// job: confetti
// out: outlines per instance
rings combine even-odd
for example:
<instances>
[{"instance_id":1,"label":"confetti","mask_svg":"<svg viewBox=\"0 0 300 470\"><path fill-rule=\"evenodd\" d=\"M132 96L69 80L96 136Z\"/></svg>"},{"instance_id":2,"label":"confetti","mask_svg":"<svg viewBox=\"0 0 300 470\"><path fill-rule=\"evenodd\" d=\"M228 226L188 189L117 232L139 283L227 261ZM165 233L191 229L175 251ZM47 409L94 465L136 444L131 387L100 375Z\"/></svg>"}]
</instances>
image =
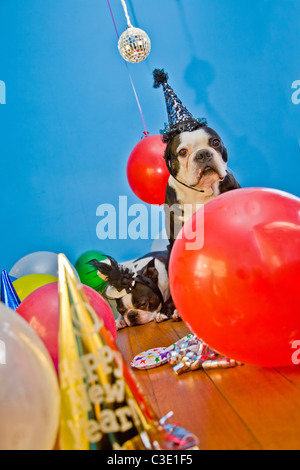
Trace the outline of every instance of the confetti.
<instances>
[{"instance_id":1,"label":"confetti","mask_svg":"<svg viewBox=\"0 0 300 470\"><path fill-rule=\"evenodd\" d=\"M180 375L185 372L198 370L201 369L207 370L212 369L227 369L235 367L243 364L221 356L200 340L194 334L190 334L168 347L163 347L151 349L136 356L131 363L131 367L139 369L149 369L160 366L168 362L172 367L176 375Z\"/></svg>"}]
</instances>

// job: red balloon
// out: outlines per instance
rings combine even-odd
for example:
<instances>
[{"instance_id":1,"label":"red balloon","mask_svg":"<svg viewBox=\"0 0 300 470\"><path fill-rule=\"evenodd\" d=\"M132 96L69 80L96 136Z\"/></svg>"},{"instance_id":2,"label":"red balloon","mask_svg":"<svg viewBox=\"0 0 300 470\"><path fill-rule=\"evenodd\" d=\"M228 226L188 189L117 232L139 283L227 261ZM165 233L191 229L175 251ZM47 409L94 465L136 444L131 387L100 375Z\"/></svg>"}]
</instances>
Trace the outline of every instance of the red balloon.
<instances>
[{"instance_id":1,"label":"red balloon","mask_svg":"<svg viewBox=\"0 0 300 470\"><path fill-rule=\"evenodd\" d=\"M44 286L36 290L27 297L18 307L17 312L28 322L45 344L58 372L58 361L59 357L58 344L59 318L59 304L58 281ZM110 331L115 341L117 336L115 319L111 310L108 304L100 294L88 286L82 285L83 289L89 300L93 306L96 312L103 321L107 330Z\"/></svg>"},{"instance_id":2,"label":"red balloon","mask_svg":"<svg viewBox=\"0 0 300 470\"><path fill-rule=\"evenodd\" d=\"M169 270L171 291L175 304L183 319L193 332L213 349L226 356L241 362L259 366L292 366L296 346L300 339L299 301L300 295L300 199L283 192L261 188L234 190L218 197L204 206L204 217L200 210L187 222L182 231L182 238L177 239L172 250ZM192 228L202 230L204 221L204 245L202 249L188 250L186 244L191 242L190 236Z\"/></svg>"},{"instance_id":3,"label":"red balloon","mask_svg":"<svg viewBox=\"0 0 300 470\"><path fill-rule=\"evenodd\" d=\"M144 138L135 146L130 155L127 166L127 176L130 187L137 197L149 204L155 204L162 205L165 201L165 192L170 174L167 168L164 158L164 153L166 146L162 140L162 136L158 135L152 135Z\"/></svg>"}]
</instances>

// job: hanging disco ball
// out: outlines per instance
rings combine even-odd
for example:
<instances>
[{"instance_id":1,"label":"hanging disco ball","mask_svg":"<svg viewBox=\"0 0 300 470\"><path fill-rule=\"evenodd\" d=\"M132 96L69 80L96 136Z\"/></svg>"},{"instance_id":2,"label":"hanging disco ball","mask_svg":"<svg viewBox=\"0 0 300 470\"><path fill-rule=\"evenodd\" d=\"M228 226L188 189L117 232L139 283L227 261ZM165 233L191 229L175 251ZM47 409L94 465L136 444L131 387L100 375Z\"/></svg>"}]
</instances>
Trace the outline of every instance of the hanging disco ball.
<instances>
[{"instance_id":1,"label":"hanging disco ball","mask_svg":"<svg viewBox=\"0 0 300 470\"><path fill-rule=\"evenodd\" d=\"M126 31L120 36L118 43L118 48L121 55L127 62L136 63L141 62L147 58L150 52L151 48L151 42L146 32L138 28L132 27L128 27Z\"/></svg>"}]
</instances>

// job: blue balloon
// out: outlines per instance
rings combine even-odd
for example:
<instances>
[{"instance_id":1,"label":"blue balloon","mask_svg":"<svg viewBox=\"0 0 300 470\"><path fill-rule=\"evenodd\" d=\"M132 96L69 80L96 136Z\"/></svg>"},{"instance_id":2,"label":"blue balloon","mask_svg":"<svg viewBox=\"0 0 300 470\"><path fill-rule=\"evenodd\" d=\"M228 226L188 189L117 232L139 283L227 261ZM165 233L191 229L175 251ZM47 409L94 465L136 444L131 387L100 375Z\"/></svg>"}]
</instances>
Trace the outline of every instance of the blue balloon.
<instances>
[{"instance_id":1,"label":"blue balloon","mask_svg":"<svg viewBox=\"0 0 300 470\"><path fill-rule=\"evenodd\" d=\"M16 311L21 302L15 290L11 280L10 277L4 269L1 273L1 301L8 307L15 311Z\"/></svg>"}]
</instances>

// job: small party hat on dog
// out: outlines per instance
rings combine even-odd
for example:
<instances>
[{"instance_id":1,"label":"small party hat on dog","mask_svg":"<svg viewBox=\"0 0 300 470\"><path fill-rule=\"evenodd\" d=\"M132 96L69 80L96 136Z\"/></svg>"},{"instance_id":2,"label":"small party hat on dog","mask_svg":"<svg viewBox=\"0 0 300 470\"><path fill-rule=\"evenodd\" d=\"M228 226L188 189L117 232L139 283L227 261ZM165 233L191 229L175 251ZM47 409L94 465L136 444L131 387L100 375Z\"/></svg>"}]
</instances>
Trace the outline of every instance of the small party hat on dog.
<instances>
[{"instance_id":1,"label":"small party hat on dog","mask_svg":"<svg viewBox=\"0 0 300 470\"><path fill-rule=\"evenodd\" d=\"M158 88L162 85L165 97L167 109L169 124L165 126L164 133L169 132L180 124L185 122L187 125L187 131L188 129L188 123L191 123L194 128L196 122L199 127L207 125L206 119L195 119L175 93L172 88L168 83L168 74L162 69L156 69L153 71L154 83L154 88Z\"/></svg>"}]
</instances>

